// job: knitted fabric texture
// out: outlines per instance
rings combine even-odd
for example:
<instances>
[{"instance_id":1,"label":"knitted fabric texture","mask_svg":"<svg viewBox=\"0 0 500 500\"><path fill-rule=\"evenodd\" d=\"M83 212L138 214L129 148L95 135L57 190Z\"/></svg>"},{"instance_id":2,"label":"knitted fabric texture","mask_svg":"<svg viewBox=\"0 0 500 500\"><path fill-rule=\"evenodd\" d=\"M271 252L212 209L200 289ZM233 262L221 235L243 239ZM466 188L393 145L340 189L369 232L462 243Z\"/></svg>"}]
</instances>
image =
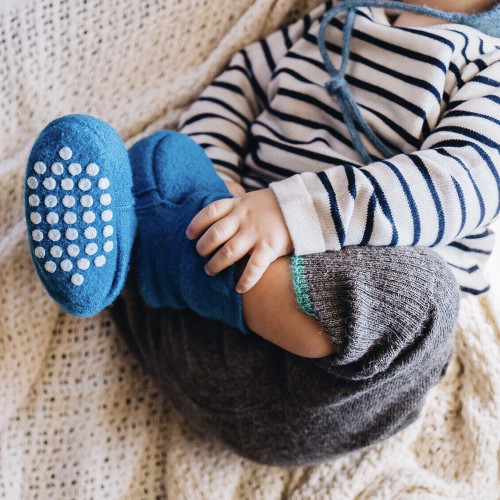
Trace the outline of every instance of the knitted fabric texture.
<instances>
[{"instance_id":1,"label":"knitted fabric texture","mask_svg":"<svg viewBox=\"0 0 500 500\"><path fill-rule=\"evenodd\" d=\"M371 157L364 146L356 129L355 121L375 147L388 159L396 154L382 142L363 118L355 101L347 88L345 77L346 70L349 59L350 45L357 7L380 7L390 9L395 12L404 11L437 17L449 22L468 25L492 36L500 37L500 5L495 6L487 12L471 15L455 12L446 12L422 6L393 1L367 0L347 0L327 12L322 20L318 38L319 47L326 67L331 77L325 86L329 94L337 97L343 117L356 150L367 165L371 162ZM343 11L347 11L347 16L343 33L342 56L341 68L337 69L331 63L326 46L325 33L326 28L331 20Z\"/></svg>"},{"instance_id":2,"label":"knitted fabric texture","mask_svg":"<svg viewBox=\"0 0 500 500\"><path fill-rule=\"evenodd\" d=\"M0 408L1 457L0 462L0 499L16 500L24 498L195 499L358 499L497 499L499 490L500 406L500 308L492 296L463 298L456 331L456 354L443 381L430 392L421 418L401 434L373 447L315 467L288 469L259 466L236 456L213 437L195 432L174 411L139 365L118 332L107 310L93 318L80 319L64 314L44 290L34 270L27 244L22 190L27 159L36 136L51 119L70 113L89 113L107 121L131 143L162 128L174 128L180 111L221 71L234 51L319 4L318 0L237 0L146 2L139 0L117 0L112 4L98 0L13 0L0 3L0 125L0 248Z\"/></svg>"},{"instance_id":3,"label":"knitted fabric texture","mask_svg":"<svg viewBox=\"0 0 500 500\"><path fill-rule=\"evenodd\" d=\"M311 304L307 287L303 258L299 256L292 256L291 261L291 265L292 281L297 303L302 311L311 316L315 316Z\"/></svg>"},{"instance_id":4,"label":"knitted fabric texture","mask_svg":"<svg viewBox=\"0 0 500 500\"><path fill-rule=\"evenodd\" d=\"M136 200L136 210L138 225L134 264L143 300L151 307L171 307L179 309L189 308L204 317L221 320L245 332L242 314L241 297L235 290L234 265L213 277L209 277L203 270L208 259L201 258L196 249L196 242L187 239L185 232L190 221L203 207L216 200L231 197L224 183L216 173L211 162L200 146L187 136L169 131L163 131L143 139L135 144L129 152L134 178L133 194Z\"/></svg>"},{"instance_id":5,"label":"knitted fabric texture","mask_svg":"<svg viewBox=\"0 0 500 500\"><path fill-rule=\"evenodd\" d=\"M407 426L417 418L428 390L440 379L450 358L454 327L459 303L457 283L443 260L426 248L350 247L339 252L329 252L302 257L303 272L311 305L335 345L333 355L314 360L294 356L257 336L244 336L222 323L208 321L188 311L179 312L168 308L153 310L145 308L138 298L135 284L131 282L115 305L113 315L130 345L177 410L201 432L216 436L241 455L267 465L289 466L310 465L333 458L384 439ZM176 335L168 334L175 327Z\"/></svg>"}]
</instances>

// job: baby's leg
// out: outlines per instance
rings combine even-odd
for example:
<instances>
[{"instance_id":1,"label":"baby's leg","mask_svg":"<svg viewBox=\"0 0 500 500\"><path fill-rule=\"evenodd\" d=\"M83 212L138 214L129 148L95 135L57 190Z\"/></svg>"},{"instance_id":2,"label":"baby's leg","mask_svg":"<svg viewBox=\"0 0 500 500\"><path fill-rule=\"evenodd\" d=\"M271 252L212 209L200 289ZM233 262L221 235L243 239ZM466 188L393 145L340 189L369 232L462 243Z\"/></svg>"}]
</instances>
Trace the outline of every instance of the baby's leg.
<instances>
[{"instance_id":1,"label":"baby's leg","mask_svg":"<svg viewBox=\"0 0 500 500\"><path fill-rule=\"evenodd\" d=\"M234 266L211 279L203 271L205 260L196 253L195 243L186 238L185 230L192 217L205 205L220 198L231 196L201 147L185 135L166 131L158 133L137 142L128 153L118 134L106 123L86 115L70 115L51 122L41 133L34 145L27 166L25 193L26 217L30 246L36 270L49 294L68 312L77 316L91 316L112 303L123 287L131 260L136 270L143 299L152 307L189 308L204 316L218 318L246 332L243 321L240 296L234 291Z\"/></svg>"},{"instance_id":2,"label":"baby's leg","mask_svg":"<svg viewBox=\"0 0 500 500\"><path fill-rule=\"evenodd\" d=\"M427 392L442 376L452 349L452 335L458 307L458 286L443 260L430 250L415 248L350 247L340 251L308 256L295 264L305 293L300 300L304 308L313 313L334 345L334 352L327 357L313 360L293 355L256 335L243 335L220 322L204 319L190 312L167 309L149 309L141 304L132 282L113 309L122 331L148 370L180 413L201 431L215 435L240 454L262 463L295 466L326 460L386 438L413 422L418 416Z\"/></svg>"},{"instance_id":3,"label":"baby's leg","mask_svg":"<svg viewBox=\"0 0 500 500\"><path fill-rule=\"evenodd\" d=\"M209 277L203 270L207 260L201 257L196 250L196 242L188 239L185 233L190 220L206 205L218 199L232 197L224 183L217 175L212 164L201 147L186 135L168 131L162 131L139 141L129 151L133 174L137 221L137 234L132 263L138 278L138 285L142 298L151 307L172 307L178 309L188 308L205 317L216 318L245 331L241 307L241 297L235 292L234 265L214 277Z\"/></svg>"},{"instance_id":4,"label":"baby's leg","mask_svg":"<svg viewBox=\"0 0 500 500\"><path fill-rule=\"evenodd\" d=\"M294 354L311 358L320 358L332 353L334 346L321 324L312 315L308 314L298 307L295 288L299 291L305 284L300 273L301 266L298 259L293 258L294 266L291 266L291 258L283 257L273 262L256 285L242 296L243 317L248 328L265 339ZM302 294L307 292L302 289Z\"/></svg>"}]
</instances>

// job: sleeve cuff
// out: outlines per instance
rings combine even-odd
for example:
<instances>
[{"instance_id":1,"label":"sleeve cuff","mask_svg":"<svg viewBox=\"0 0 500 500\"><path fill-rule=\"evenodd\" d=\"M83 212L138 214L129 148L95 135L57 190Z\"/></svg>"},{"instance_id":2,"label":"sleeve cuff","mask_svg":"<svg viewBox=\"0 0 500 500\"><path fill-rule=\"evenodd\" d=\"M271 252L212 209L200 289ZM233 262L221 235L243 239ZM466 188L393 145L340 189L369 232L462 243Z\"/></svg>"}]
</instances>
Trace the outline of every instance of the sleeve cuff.
<instances>
[{"instance_id":1,"label":"sleeve cuff","mask_svg":"<svg viewBox=\"0 0 500 500\"><path fill-rule=\"evenodd\" d=\"M273 191L278 201L293 243L295 255L302 255L325 252L327 249L323 232L313 199L300 175L296 175L278 182L270 183L270 187Z\"/></svg>"}]
</instances>

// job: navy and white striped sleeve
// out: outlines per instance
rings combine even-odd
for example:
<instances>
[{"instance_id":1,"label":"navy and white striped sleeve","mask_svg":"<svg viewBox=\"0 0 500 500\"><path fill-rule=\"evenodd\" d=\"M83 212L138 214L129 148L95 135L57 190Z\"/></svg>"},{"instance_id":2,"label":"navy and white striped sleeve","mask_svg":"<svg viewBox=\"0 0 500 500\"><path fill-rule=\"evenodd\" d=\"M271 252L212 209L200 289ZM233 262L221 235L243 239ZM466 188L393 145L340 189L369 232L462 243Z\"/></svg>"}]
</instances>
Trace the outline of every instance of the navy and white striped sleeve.
<instances>
[{"instance_id":1,"label":"navy and white striped sleeve","mask_svg":"<svg viewBox=\"0 0 500 500\"><path fill-rule=\"evenodd\" d=\"M446 245L469 234L491 222L500 212L500 61L479 72L454 93L439 123L417 152L399 155L384 161L378 161L362 168L346 164L329 168L319 173L301 173L270 185L278 199L293 240L296 254L305 254L339 249L347 245L407 245L433 247Z\"/></svg>"},{"instance_id":2,"label":"navy and white striped sleeve","mask_svg":"<svg viewBox=\"0 0 500 500\"><path fill-rule=\"evenodd\" d=\"M267 89L273 70L288 50L307 30L313 20L319 18L324 12L328 2L315 9L304 18L246 47L234 56L222 74L209 85L186 112L182 115L180 123L180 132L187 134L204 148L207 155L212 161L222 179L240 182L243 160L248 147L248 138L250 126L256 117L268 104Z\"/></svg>"}]
</instances>

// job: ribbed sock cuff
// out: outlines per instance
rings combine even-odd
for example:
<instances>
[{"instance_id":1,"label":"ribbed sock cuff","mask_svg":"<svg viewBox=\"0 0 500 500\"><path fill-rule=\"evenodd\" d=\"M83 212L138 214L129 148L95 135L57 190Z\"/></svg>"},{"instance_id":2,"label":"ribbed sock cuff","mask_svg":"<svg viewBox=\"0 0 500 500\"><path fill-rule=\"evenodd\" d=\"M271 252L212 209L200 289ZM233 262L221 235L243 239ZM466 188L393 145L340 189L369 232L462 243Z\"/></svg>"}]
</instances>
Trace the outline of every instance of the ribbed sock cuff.
<instances>
[{"instance_id":1,"label":"ribbed sock cuff","mask_svg":"<svg viewBox=\"0 0 500 500\"><path fill-rule=\"evenodd\" d=\"M299 256L292 256L291 261L291 269L293 286L297 302L301 310L312 317L316 317L313 311L307 287L304 269L305 268L303 259Z\"/></svg>"}]
</instances>

